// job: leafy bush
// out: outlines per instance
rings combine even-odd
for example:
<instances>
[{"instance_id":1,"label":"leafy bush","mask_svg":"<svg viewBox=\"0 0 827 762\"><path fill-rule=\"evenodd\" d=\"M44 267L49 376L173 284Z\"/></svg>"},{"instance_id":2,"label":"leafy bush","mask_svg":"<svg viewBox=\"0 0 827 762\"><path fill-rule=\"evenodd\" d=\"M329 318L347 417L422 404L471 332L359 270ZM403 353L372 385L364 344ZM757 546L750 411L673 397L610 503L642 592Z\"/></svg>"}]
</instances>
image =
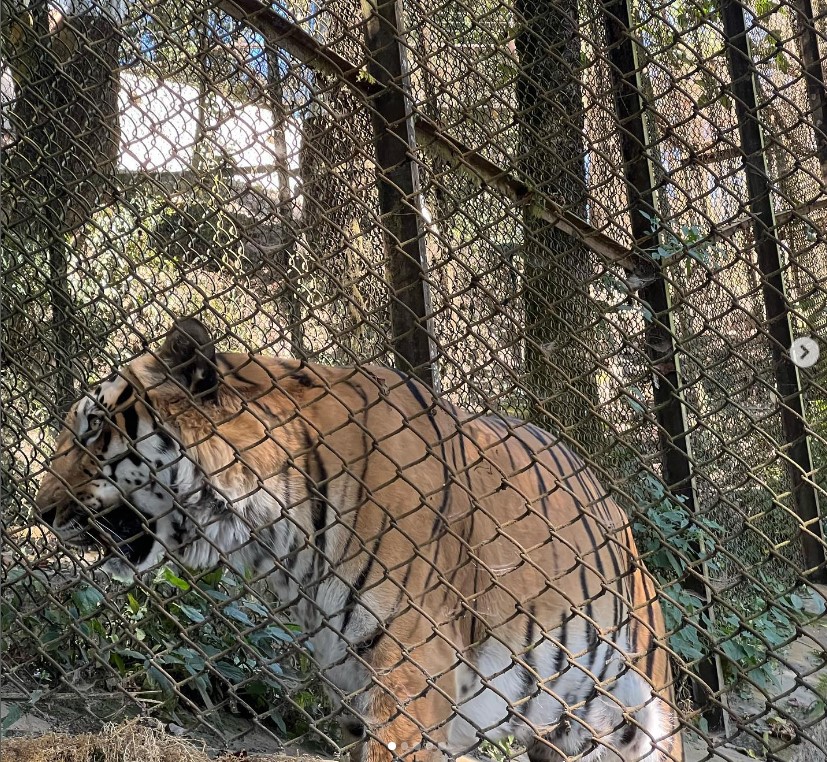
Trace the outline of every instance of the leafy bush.
<instances>
[{"instance_id":1,"label":"leafy bush","mask_svg":"<svg viewBox=\"0 0 827 762\"><path fill-rule=\"evenodd\" d=\"M722 526L703 514L691 514L680 498L671 494L655 476L646 473L638 483L638 496L646 509L633 525L637 541L648 568L660 581L664 593L662 601L671 647L690 667L716 652L723 658L726 677L733 683L745 679L764 690L777 684L775 653L791 642L797 632L797 622L805 617L804 596L812 600L811 610L816 615L824 610L823 599L804 586L793 590L759 572L750 585L748 594L734 594L734 587L716 591L712 605L685 587L690 565L697 570L704 563L706 571L715 577L722 568L717 551L719 539L727 534Z\"/></svg>"},{"instance_id":2,"label":"leafy bush","mask_svg":"<svg viewBox=\"0 0 827 762\"><path fill-rule=\"evenodd\" d=\"M298 627L275 618L261 600L232 575L217 570L191 583L165 567L151 580L128 588L112 586L104 590L91 583L75 584L61 590L52 590L42 575L18 568L9 574L0 604L3 631L15 635L1 639L0 654L4 664L14 665L6 676L29 685L33 696L56 688L60 682L103 683L103 687L124 689L139 703L148 699L161 703L161 710L175 719L179 710L202 712L223 708L269 719L280 737L295 737L304 733L327 713L319 688L312 682L311 659L297 646Z\"/></svg>"}]
</instances>

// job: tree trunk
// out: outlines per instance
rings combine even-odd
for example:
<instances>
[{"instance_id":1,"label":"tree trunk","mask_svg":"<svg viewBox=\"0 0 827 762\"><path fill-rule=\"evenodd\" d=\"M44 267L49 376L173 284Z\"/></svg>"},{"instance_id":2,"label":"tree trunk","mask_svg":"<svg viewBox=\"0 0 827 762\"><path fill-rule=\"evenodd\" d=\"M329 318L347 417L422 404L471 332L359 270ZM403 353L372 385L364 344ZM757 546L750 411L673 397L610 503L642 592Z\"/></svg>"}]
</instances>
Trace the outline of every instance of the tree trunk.
<instances>
[{"instance_id":1,"label":"tree trunk","mask_svg":"<svg viewBox=\"0 0 827 762\"><path fill-rule=\"evenodd\" d=\"M84 13L69 17L54 17L45 2L32 3L31 16L22 9L14 21L18 43L10 49L8 62L15 74L15 100L8 113L13 136L2 157L4 222L8 232L14 233L18 225L29 228L51 193L59 201L65 215L64 224L67 230L79 227L112 194L111 177L119 155L118 86L117 74L119 35L116 25L118 13L115 9L81 9Z\"/></svg>"},{"instance_id":2,"label":"tree trunk","mask_svg":"<svg viewBox=\"0 0 827 762\"><path fill-rule=\"evenodd\" d=\"M289 112L285 104L284 79L281 68L285 60L273 47L266 48L268 94L273 121L272 135L278 185L279 218L281 234L279 244L283 259L288 265L285 289L290 336L291 351L295 357L306 358L302 305L302 297L304 265L297 244L298 235L296 205L291 184L295 174L291 171L288 143Z\"/></svg>"},{"instance_id":3,"label":"tree trunk","mask_svg":"<svg viewBox=\"0 0 827 762\"><path fill-rule=\"evenodd\" d=\"M813 464L807 423L805 419L800 376L790 356L792 341L791 309L786 291L782 253L775 233L776 223L772 197L772 185L767 165L756 87L757 75L750 47L745 18L746 9L739 0L722 0L720 7L726 42L726 51L731 80L730 90L734 100L748 193L757 264L760 272L766 319L765 332L769 340L775 379L778 408L784 440L783 449L792 488L793 507L800 520L800 532L805 564L801 574L813 582L824 583L827 579L823 525L818 494L813 481Z\"/></svg>"},{"instance_id":4,"label":"tree trunk","mask_svg":"<svg viewBox=\"0 0 827 762\"><path fill-rule=\"evenodd\" d=\"M587 291L595 268L591 257L583 243L535 217L526 214L524 250L524 299L526 314L526 388L535 396L541 423L561 431L588 450L598 441L602 429L594 412L597 398L591 335L596 318ZM515 41L521 65L517 88L520 125L520 168L530 189L554 200L580 217L585 217L586 189L582 134L584 122L580 80L580 44L577 2L552 2L548 0L516 0L515 12L520 30Z\"/></svg>"},{"instance_id":5,"label":"tree trunk","mask_svg":"<svg viewBox=\"0 0 827 762\"><path fill-rule=\"evenodd\" d=\"M74 395L73 360L78 351L73 322L74 306L68 281L69 263L68 241L112 193L111 180L119 151L118 102L118 9L81 6L72 17L58 17L45 2L34 2L27 11L10 3L3 10L14 13L14 19L4 19L4 29L15 29L7 56L15 78L15 100L8 112L12 136L2 157L2 182L0 198L6 264L12 267L35 262L42 273L50 309L49 329L55 373L53 383L58 417L65 411ZM17 284L34 292L38 283Z\"/></svg>"},{"instance_id":6,"label":"tree trunk","mask_svg":"<svg viewBox=\"0 0 827 762\"><path fill-rule=\"evenodd\" d=\"M301 280L310 308L303 325L306 349L312 359L345 364L354 361L348 350L351 343L349 337L358 328L360 321L353 318L348 300L347 235L360 204L364 203L360 189L366 185L360 163L354 155L353 133L364 134L363 117L357 115L357 105L350 94L340 86L331 86L319 100L302 123L302 144L300 154L300 174L302 186L302 224L306 261L293 263L302 266Z\"/></svg>"},{"instance_id":7,"label":"tree trunk","mask_svg":"<svg viewBox=\"0 0 827 762\"><path fill-rule=\"evenodd\" d=\"M823 183L827 186L827 92L823 70L823 60L811 0L795 0L793 6L795 13L795 24L798 32L797 41L808 99L817 155L821 170Z\"/></svg>"},{"instance_id":8,"label":"tree trunk","mask_svg":"<svg viewBox=\"0 0 827 762\"><path fill-rule=\"evenodd\" d=\"M210 42L209 38L210 18L210 13L203 9L198 15L195 25L195 31L197 39L197 51L196 60L197 82L196 118L195 119L191 168L197 182L207 163L205 152L205 140L207 132L207 122L209 111L210 75L209 71L210 57Z\"/></svg>"}]
</instances>

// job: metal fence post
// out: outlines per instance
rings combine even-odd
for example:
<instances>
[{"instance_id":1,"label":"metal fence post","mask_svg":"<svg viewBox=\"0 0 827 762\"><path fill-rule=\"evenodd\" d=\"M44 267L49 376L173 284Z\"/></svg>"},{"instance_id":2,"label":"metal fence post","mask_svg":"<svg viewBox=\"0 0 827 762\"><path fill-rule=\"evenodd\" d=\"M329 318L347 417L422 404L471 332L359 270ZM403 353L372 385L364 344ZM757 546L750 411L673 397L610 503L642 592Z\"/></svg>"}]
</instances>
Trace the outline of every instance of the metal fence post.
<instances>
[{"instance_id":1,"label":"metal fence post","mask_svg":"<svg viewBox=\"0 0 827 762\"><path fill-rule=\"evenodd\" d=\"M784 441L784 455L792 483L794 506L802 526L802 543L806 568L804 572L812 581L823 582L826 578L824 538L817 494L813 482L813 469L803 410L801 386L797 369L790 358L789 351L792 341L789 304L786 294L779 248L775 232L776 226L762 132L758 112L754 63L751 56L744 16L744 8L738 0L721 0L721 11L726 39L726 51L746 177L752 226L766 312L766 327L769 335Z\"/></svg>"},{"instance_id":2,"label":"metal fence post","mask_svg":"<svg viewBox=\"0 0 827 762\"><path fill-rule=\"evenodd\" d=\"M644 117L647 107L640 80L640 69L630 31L630 12L626 0L606 0L603 5L608 55L612 78L631 228L636 245L643 253L658 247L658 231L651 221L658 215L652 168L648 152L650 144ZM646 283L639 292L640 299L651 309L652 316L645 333L646 349L653 375L654 411L659 435L664 481L670 491L681 498L691 515L696 511L696 498L692 474L685 407L680 392L681 385L668 288L659 263L647 256L644 263ZM711 727L723 726L724 714L720 705L708 701L707 690L713 696L719 693L723 682L720 660L715 654L697 663L697 671L703 685L695 684L695 700L700 704L709 704L704 715ZM688 571L684 585L709 604L712 599L703 564Z\"/></svg>"},{"instance_id":3,"label":"metal fence post","mask_svg":"<svg viewBox=\"0 0 827 762\"><path fill-rule=\"evenodd\" d=\"M402 13L395 0L365 0L362 5L366 42L370 55L367 67L369 74L382 88L369 104L374 134L377 179L382 230L388 262L391 298L392 345L398 367L412 373L431 388L434 383L432 344L428 323L430 304L424 227L418 206L421 202L418 167L415 158L416 145L407 72L404 66L404 48L402 44Z\"/></svg>"},{"instance_id":4,"label":"metal fence post","mask_svg":"<svg viewBox=\"0 0 827 762\"><path fill-rule=\"evenodd\" d=\"M827 93L822 68L824 60L820 52L811 0L794 0L793 5L797 18L799 29L799 39L803 78L807 89L808 101L811 110L816 147L816 151L824 181L827 183Z\"/></svg>"}]
</instances>

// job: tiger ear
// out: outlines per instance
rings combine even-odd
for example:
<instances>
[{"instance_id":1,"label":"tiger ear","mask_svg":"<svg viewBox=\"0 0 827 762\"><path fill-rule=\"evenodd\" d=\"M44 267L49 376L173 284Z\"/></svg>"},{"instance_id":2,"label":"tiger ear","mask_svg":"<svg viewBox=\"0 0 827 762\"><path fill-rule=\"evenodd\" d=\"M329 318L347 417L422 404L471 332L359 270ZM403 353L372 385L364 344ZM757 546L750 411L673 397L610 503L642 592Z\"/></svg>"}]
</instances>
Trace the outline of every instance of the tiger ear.
<instances>
[{"instance_id":1,"label":"tiger ear","mask_svg":"<svg viewBox=\"0 0 827 762\"><path fill-rule=\"evenodd\" d=\"M218 378L216 363L216 353L214 342L205 326L196 318L185 318L175 322L158 354L159 359L165 364L165 369L180 385L189 390L193 396L203 400L214 400L217 394Z\"/></svg>"}]
</instances>

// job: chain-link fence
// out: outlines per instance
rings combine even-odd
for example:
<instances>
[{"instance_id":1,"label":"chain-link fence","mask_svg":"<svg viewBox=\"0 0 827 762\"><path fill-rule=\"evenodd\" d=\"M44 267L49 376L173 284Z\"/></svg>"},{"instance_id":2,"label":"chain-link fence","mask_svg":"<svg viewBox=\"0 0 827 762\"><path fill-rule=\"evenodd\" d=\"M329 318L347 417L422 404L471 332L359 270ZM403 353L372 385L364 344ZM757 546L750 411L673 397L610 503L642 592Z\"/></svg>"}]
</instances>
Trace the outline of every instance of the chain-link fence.
<instances>
[{"instance_id":1,"label":"chain-link fence","mask_svg":"<svg viewBox=\"0 0 827 762\"><path fill-rule=\"evenodd\" d=\"M347 2L2 0L2 116L2 732L73 731L148 712L215 746L256 751L292 744L371 762L463 755L556 760L827 759L827 620L824 613L827 385L817 354L827 319L827 4L823 1L567 0Z\"/></svg>"}]
</instances>

